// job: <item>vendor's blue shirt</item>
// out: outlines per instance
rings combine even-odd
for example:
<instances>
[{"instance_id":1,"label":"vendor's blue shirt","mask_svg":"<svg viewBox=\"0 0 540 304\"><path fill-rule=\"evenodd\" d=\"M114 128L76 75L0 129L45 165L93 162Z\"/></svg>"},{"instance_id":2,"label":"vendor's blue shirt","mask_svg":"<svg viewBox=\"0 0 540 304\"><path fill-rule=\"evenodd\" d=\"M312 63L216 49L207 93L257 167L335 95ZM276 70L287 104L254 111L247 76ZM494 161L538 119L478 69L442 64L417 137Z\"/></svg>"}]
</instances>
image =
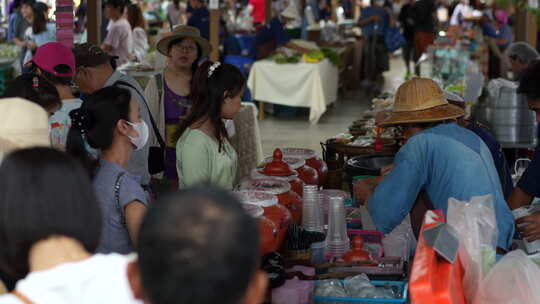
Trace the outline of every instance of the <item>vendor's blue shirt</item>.
<instances>
[{"instance_id":1,"label":"vendor's blue shirt","mask_svg":"<svg viewBox=\"0 0 540 304\"><path fill-rule=\"evenodd\" d=\"M498 47L502 49L505 49L509 47L513 40L513 36L512 31L509 25L506 24L502 26L499 30L491 23L487 23L483 25L483 31L484 35L493 38L497 40L506 39L506 43L501 44L497 43Z\"/></svg>"},{"instance_id":2,"label":"vendor's blue shirt","mask_svg":"<svg viewBox=\"0 0 540 304\"><path fill-rule=\"evenodd\" d=\"M263 44L270 41L275 41L278 46L282 46L288 43L290 39L281 22L278 18L273 18L269 24L257 35L256 40L257 45Z\"/></svg>"},{"instance_id":3,"label":"vendor's blue shirt","mask_svg":"<svg viewBox=\"0 0 540 304\"><path fill-rule=\"evenodd\" d=\"M205 7L201 7L203 8L192 9L190 18L188 20L188 24L186 25L192 26L198 28L200 32L202 37L208 40L210 39L210 33L209 29L210 23L210 18L208 9Z\"/></svg>"},{"instance_id":4,"label":"vendor's blue shirt","mask_svg":"<svg viewBox=\"0 0 540 304\"><path fill-rule=\"evenodd\" d=\"M531 196L536 197L540 197L540 146L537 146L533 158L531 162L520 179L517 186L526 193Z\"/></svg>"},{"instance_id":5,"label":"vendor's blue shirt","mask_svg":"<svg viewBox=\"0 0 540 304\"><path fill-rule=\"evenodd\" d=\"M395 166L391 172L376 189L368 204L370 214L378 230L388 233L398 226L412 209L420 191L425 189L435 209L443 210L446 215L448 204L448 199L453 198L463 201L468 201L474 196L492 194L498 229L498 246L504 249L509 248L514 232L514 220L510 210L503 196L498 176L489 150L482 140L472 132L455 124L442 124L415 135L400 149L395 158Z\"/></svg>"},{"instance_id":6,"label":"vendor's blue shirt","mask_svg":"<svg viewBox=\"0 0 540 304\"><path fill-rule=\"evenodd\" d=\"M504 198L508 199L513 189L513 184L510 171L503 152L501 146L494 136L492 135L479 125L475 123L471 123L467 128L472 131L481 138L489 149L491 153L496 168L500 178Z\"/></svg>"},{"instance_id":7,"label":"vendor's blue shirt","mask_svg":"<svg viewBox=\"0 0 540 304\"><path fill-rule=\"evenodd\" d=\"M362 35L369 37L376 35L380 36L384 35L385 31L389 26L389 15L385 12L383 8L370 6L365 8L361 9L361 15L359 21L361 21L376 15L383 17L382 21L375 22L371 22L363 26L362 27Z\"/></svg>"}]
</instances>

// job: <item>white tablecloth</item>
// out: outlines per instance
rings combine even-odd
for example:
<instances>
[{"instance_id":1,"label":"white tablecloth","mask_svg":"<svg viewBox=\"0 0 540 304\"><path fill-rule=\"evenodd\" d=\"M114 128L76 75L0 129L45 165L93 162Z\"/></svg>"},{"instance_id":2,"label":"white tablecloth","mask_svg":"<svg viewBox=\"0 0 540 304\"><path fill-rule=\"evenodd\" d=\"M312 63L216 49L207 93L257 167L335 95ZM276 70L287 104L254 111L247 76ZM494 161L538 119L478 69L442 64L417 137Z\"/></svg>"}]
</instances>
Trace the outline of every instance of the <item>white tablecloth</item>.
<instances>
[{"instance_id":1,"label":"white tablecloth","mask_svg":"<svg viewBox=\"0 0 540 304\"><path fill-rule=\"evenodd\" d=\"M287 64L278 64L269 60L263 60L255 62L251 69L248 81L248 85L255 100L289 106L310 108L310 115L309 119L312 124L316 124L326 110L327 106L337 100L338 80L338 69L326 59L316 64L309 63Z\"/></svg>"}]
</instances>

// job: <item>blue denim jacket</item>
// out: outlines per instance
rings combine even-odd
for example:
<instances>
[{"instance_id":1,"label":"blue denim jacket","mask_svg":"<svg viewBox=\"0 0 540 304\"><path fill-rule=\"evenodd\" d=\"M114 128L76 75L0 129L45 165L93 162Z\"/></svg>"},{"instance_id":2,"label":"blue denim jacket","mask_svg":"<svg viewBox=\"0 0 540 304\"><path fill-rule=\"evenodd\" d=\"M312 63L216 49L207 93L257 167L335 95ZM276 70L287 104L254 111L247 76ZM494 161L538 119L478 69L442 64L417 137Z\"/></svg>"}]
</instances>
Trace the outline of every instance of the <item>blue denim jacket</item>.
<instances>
[{"instance_id":1,"label":"blue denim jacket","mask_svg":"<svg viewBox=\"0 0 540 304\"><path fill-rule=\"evenodd\" d=\"M472 132L455 124L450 123L436 126L414 136L398 152L395 159L394 168L375 190L368 203L369 212L378 230L387 233L400 224L412 208L420 191L425 189L435 209L443 210L446 215L448 204L448 198L454 198L464 201L469 201L471 197L489 194L493 195L493 203L497 220L498 232L498 246L504 249L509 248L514 232L514 220L511 212L503 196L499 179L490 151L481 139Z\"/></svg>"}]
</instances>

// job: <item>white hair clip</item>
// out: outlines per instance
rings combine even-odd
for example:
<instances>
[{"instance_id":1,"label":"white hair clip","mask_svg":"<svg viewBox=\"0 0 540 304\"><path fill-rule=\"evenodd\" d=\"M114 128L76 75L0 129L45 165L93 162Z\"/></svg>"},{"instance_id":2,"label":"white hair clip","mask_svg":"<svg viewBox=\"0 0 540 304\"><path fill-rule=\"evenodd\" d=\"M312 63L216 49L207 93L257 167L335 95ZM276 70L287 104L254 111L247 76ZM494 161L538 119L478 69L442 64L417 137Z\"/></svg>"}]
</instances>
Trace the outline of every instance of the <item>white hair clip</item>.
<instances>
[{"instance_id":1,"label":"white hair clip","mask_svg":"<svg viewBox=\"0 0 540 304\"><path fill-rule=\"evenodd\" d=\"M219 61L217 61L211 65L208 72L208 78L210 78L214 72L221 64Z\"/></svg>"}]
</instances>

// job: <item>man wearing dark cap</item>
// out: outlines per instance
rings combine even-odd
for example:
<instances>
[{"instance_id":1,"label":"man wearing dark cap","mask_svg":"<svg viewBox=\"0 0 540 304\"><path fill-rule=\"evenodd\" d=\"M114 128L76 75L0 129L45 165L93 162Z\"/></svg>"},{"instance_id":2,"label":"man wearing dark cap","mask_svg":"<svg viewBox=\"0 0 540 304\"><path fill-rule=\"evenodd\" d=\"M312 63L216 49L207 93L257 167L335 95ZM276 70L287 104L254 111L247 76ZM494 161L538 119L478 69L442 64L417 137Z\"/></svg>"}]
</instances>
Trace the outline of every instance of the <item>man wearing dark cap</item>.
<instances>
[{"instance_id":1,"label":"man wearing dark cap","mask_svg":"<svg viewBox=\"0 0 540 304\"><path fill-rule=\"evenodd\" d=\"M259 240L256 221L245 212L239 202L230 194L221 190L202 186L197 188L180 191L167 199L151 206L142 224L138 244L138 261L128 265L128 277L135 297L143 300L147 304L185 303L210 304L258 304L263 302L267 285L267 275L259 269Z\"/></svg>"},{"instance_id":2,"label":"man wearing dark cap","mask_svg":"<svg viewBox=\"0 0 540 304\"><path fill-rule=\"evenodd\" d=\"M87 43L76 45L73 50L75 57L77 71L74 78L75 82L84 94L90 94L102 88L112 86L118 86L129 90L133 99L139 104L141 116L148 126L152 126L147 106L143 96L144 91L136 80L129 76L121 73L115 70L115 57L109 55L97 46ZM132 156L129 163L128 169L130 173L141 178L141 184L146 191L150 182L150 176L148 166L149 147L147 144L143 149L135 151ZM155 135L151 129L149 143Z\"/></svg>"}]
</instances>

